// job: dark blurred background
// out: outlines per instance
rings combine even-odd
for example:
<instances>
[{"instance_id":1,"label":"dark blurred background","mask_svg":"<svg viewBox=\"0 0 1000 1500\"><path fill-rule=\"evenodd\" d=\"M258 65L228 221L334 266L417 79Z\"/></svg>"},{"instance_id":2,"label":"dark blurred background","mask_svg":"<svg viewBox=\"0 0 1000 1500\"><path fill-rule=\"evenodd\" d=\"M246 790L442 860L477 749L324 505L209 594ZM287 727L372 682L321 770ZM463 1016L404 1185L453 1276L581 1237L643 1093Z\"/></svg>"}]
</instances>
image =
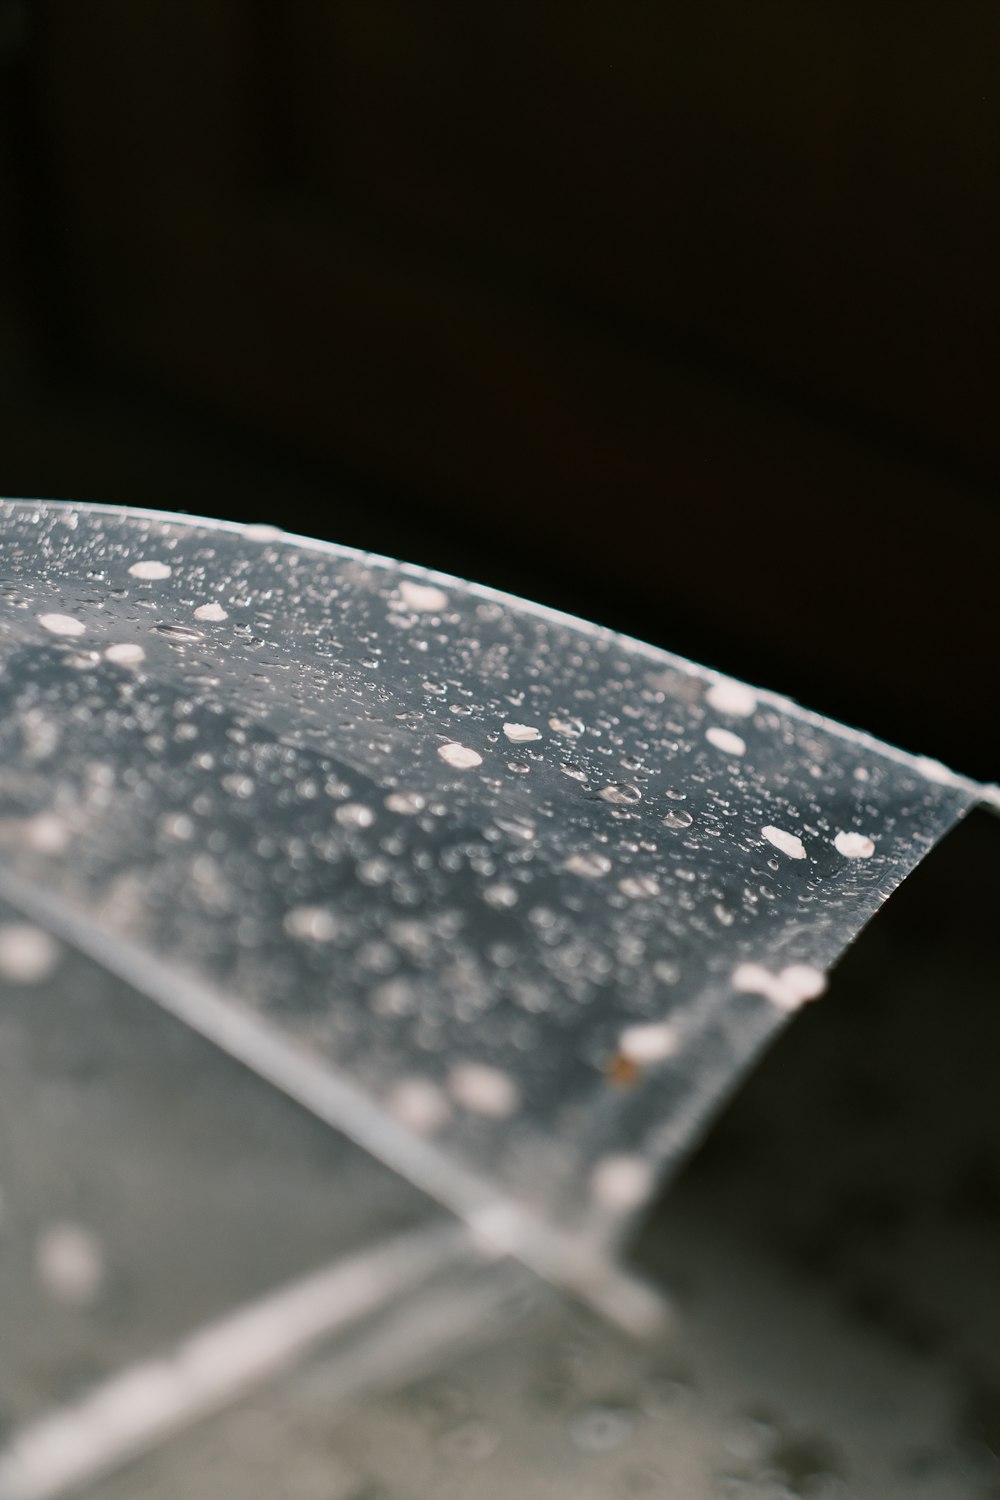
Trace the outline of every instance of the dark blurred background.
<instances>
[{"instance_id":1,"label":"dark blurred background","mask_svg":"<svg viewBox=\"0 0 1000 1500\"><path fill-rule=\"evenodd\" d=\"M278 524L464 574L565 607L772 687L979 776L993 776L1000 339L1000 14L993 0L880 6L869 0L709 0L693 7L634 0L497 6L446 0L282 0L0 0L0 491L160 507Z\"/></svg>"}]
</instances>

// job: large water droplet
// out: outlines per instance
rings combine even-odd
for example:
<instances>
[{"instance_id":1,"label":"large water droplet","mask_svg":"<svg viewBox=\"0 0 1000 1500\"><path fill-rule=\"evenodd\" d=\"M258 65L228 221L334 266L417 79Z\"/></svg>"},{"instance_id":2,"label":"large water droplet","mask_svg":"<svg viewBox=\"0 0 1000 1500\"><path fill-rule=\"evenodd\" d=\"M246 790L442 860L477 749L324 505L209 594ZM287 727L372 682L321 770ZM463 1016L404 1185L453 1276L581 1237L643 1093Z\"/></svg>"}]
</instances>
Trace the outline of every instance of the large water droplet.
<instances>
[{"instance_id":1,"label":"large water droplet","mask_svg":"<svg viewBox=\"0 0 1000 1500\"><path fill-rule=\"evenodd\" d=\"M551 717L548 722L551 729L555 732L566 737L575 738L581 736L585 731L585 725L583 721L577 718L571 718Z\"/></svg>"},{"instance_id":2,"label":"large water droplet","mask_svg":"<svg viewBox=\"0 0 1000 1500\"><path fill-rule=\"evenodd\" d=\"M181 624L169 623L153 625L152 630L171 640L182 642L195 642L204 640L204 633L193 627Z\"/></svg>"},{"instance_id":3,"label":"large water droplet","mask_svg":"<svg viewBox=\"0 0 1000 1500\"><path fill-rule=\"evenodd\" d=\"M469 769L474 768L482 764L482 756L472 748L457 742L448 742L438 747L438 755L446 764L456 769Z\"/></svg>"},{"instance_id":4,"label":"large water droplet","mask_svg":"<svg viewBox=\"0 0 1000 1500\"><path fill-rule=\"evenodd\" d=\"M605 801L613 805L633 805L642 800L642 793L638 786L632 783L612 783L602 788L598 795Z\"/></svg>"}]
</instances>

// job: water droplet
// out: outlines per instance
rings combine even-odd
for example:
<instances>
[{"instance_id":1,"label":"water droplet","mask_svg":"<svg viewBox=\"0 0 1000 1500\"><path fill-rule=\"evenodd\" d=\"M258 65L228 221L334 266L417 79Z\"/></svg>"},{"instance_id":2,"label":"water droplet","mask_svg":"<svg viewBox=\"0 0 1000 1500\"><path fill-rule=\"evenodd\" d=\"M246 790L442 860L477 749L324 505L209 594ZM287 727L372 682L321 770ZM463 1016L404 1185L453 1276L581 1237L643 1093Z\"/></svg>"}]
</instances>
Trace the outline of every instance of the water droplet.
<instances>
[{"instance_id":1,"label":"water droplet","mask_svg":"<svg viewBox=\"0 0 1000 1500\"><path fill-rule=\"evenodd\" d=\"M497 1119L506 1118L517 1109L519 1097L515 1083L507 1074L493 1067L476 1063L463 1063L452 1068L448 1076L448 1090L455 1102L470 1112Z\"/></svg>"},{"instance_id":2,"label":"water droplet","mask_svg":"<svg viewBox=\"0 0 1000 1500\"><path fill-rule=\"evenodd\" d=\"M196 628L181 624L168 623L170 624L157 624L152 627L153 631L169 639L184 642L195 642L204 640L204 633Z\"/></svg>"},{"instance_id":3,"label":"water droplet","mask_svg":"<svg viewBox=\"0 0 1000 1500\"><path fill-rule=\"evenodd\" d=\"M501 882L487 887L483 890L483 899L491 906L498 909L510 908L517 904L518 894L516 888L508 883Z\"/></svg>"},{"instance_id":4,"label":"water droplet","mask_svg":"<svg viewBox=\"0 0 1000 1500\"><path fill-rule=\"evenodd\" d=\"M481 765L483 759L481 755L473 749L458 742L448 742L438 747L438 755L447 764L456 769L470 769Z\"/></svg>"},{"instance_id":5,"label":"water droplet","mask_svg":"<svg viewBox=\"0 0 1000 1500\"><path fill-rule=\"evenodd\" d=\"M657 896L660 892L660 886L656 878L650 875L635 876L625 877L619 881L619 888L623 894L632 899L637 899Z\"/></svg>"},{"instance_id":6,"label":"water droplet","mask_svg":"<svg viewBox=\"0 0 1000 1500\"><path fill-rule=\"evenodd\" d=\"M91 1304L98 1298L105 1276L104 1254L100 1242L92 1232L81 1225L70 1222L58 1222L50 1225L40 1233L35 1249L35 1270L39 1281L47 1293L56 1300L69 1305L83 1307Z\"/></svg>"},{"instance_id":7,"label":"water droplet","mask_svg":"<svg viewBox=\"0 0 1000 1500\"><path fill-rule=\"evenodd\" d=\"M563 868L568 872L589 878L597 878L608 874L612 868L612 862L607 856L593 851L592 853L577 853L572 855L564 861Z\"/></svg>"},{"instance_id":8,"label":"water droplet","mask_svg":"<svg viewBox=\"0 0 1000 1500\"><path fill-rule=\"evenodd\" d=\"M52 634L65 637L77 637L83 634L86 628L83 622L71 616L57 613L43 613L36 616L39 623L46 631Z\"/></svg>"},{"instance_id":9,"label":"water droplet","mask_svg":"<svg viewBox=\"0 0 1000 1500\"><path fill-rule=\"evenodd\" d=\"M289 910L284 919L284 930L293 938L323 942L333 941L341 928L336 917L327 908L316 906L303 906Z\"/></svg>"},{"instance_id":10,"label":"water droplet","mask_svg":"<svg viewBox=\"0 0 1000 1500\"><path fill-rule=\"evenodd\" d=\"M582 735L585 731L585 725L583 721L577 718L569 718L551 717L548 722L551 729L555 732L565 737L576 738Z\"/></svg>"},{"instance_id":11,"label":"water droplet","mask_svg":"<svg viewBox=\"0 0 1000 1500\"><path fill-rule=\"evenodd\" d=\"M621 1033L618 1044L620 1053L634 1062L643 1065L661 1061L675 1054L679 1045L676 1028L667 1022L654 1022L629 1026Z\"/></svg>"},{"instance_id":12,"label":"water droplet","mask_svg":"<svg viewBox=\"0 0 1000 1500\"><path fill-rule=\"evenodd\" d=\"M642 800L641 790L635 784L629 783L616 784L612 783L602 788L598 795L605 801L613 805L633 805Z\"/></svg>"},{"instance_id":13,"label":"water droplet","mask_svg":"<svg viewBox=\"0 0 1000 1500\"><path fill-rule=\"evenodd\" d=\"M391 1016L406 1016L415 1014L419 1007L419 996L417 990L407 979L397 976L380 985L371 992L370 1001L373 1012L378 1015ZM370 958L375 957L377 966L385 973L384 960L388 956L395 962L394 950L388 945L371 945L368 950Z\"/></svg>"},{"instance_id":14,"label":"water droplet","mask_svg":"<svg viewBox=\"0 0 1000 1500\"><path fill-rule=\"evenodd\" d=\"M37 984L48 978L58 964L61 949L55 939L42 929L24 923L11 923L0 926L0 977L12 983L26 985Z\"/></svg>"},{"instance_id":15,"label":"water droplet","mask_svg":"<svg viewBox=\"0 0 1000 1500\"><path fill-rule=\"evenodd\" d=\"M63 853L69 845L71 837L70 829L64 821L53 813L40 813L22 824L23 835L28 846L44 853L53 854Z\"/></svg>"},{"instance_id":16,"label":"water droplet","mask_svg":"<svg viewBox=\"0 0 1000 1500\"><path fill-rule=\"evenodd\" d=\"M733 680L722 680L711 685L706 694L707 703L719 712L735 717L747 717L755 712L757 705L757 696L746 684Z\"/></svg>"},{"instance_id":17,"label":"water droplet","mask_svg":"<svg viewBox=\"0 0 1000 1500\"><path fill-rule=\"evenodd\" d=\"M114 643L105 648L104 655L107 660L118 665L129 666L137 664L145 659L145 652L142 646L133 642Z\"/></svg>"},{"instance_id":18,"label":"water droplet","mask_svg":"<svg viewBox=\"0 0 1000 1500\"><path fill-rule=\"evenodd\" d=\"M762 836L774 847L789 857L796 859L803 859L807 858L805 847L799 837L785 830L768 825L762 828Z\"/></svg>"},{"instance_id":19,"label":"water droplet","mask_svg":"<svg viewBox=\"0 0 1000 1500\"><path fill-rule=\"evenodd\" d=\"M797 1005L817 998L824 993L827 987L827 978L823 972L811 965L803 964L794 964L782 970L779 977L783 991L790 1001Z\"/></svg>"},{"instance_id":20,"label":"water droplet","mask_svg":"<svg viewBox=\"0 0 1000 1500\"><path fill-rule=\"evenodd\" d=\"M399 600L408 608L416 612L431 613L440 613L448 607L448 595L441 589L435 586L420 584L410 580L401 580L398 589Z\"/></svg>"},{"instance_id":21,"label":"water droplet","mask_svg":"<svg viewBox=\"0 0 1000 1500\"><path fill-rule=\"evenodd\" d=\"M753 962L740 964L734 972L732 980L735 990L763 995L780 1009L790 1013L809 1001L818 998L827 988L826 974L811 965L799 964L788 966L779 973L774 973L762 965Z\"/></svg>"},{"instance_id":22,"label":"water droplet","mask_svg":"<svg viewBox=\"0 0 1000 1500\"><path fill-rule=\"evenodd\" d=\"M227 792L241 800L246 800L253 796L256 790L255 782L251 776L240 773L235 773L223 777L221 784Z\"/></svg>"},{"instance_id":23,"label":"water droplet","mask_svg":"<svg viewBox=\"0 0 1000 1500\"><path fill-rule=\"evenodd\" d=\"M672 788L667 790L665 794L668 799L679 801L686 801L687 793L679 788Z\"/></svg>"},{"instance_id":24,"label":"water droplet","mask_svg":"<svg viewBox=\"0 0 1000 1500\"><path fill-rule=\"evenodd\" d=\"M159 823L160 830L164 837L180 842L190 841L193 837L195 832L195 822L185 813L171 813L164 816Z\"/></svg>"},{"instance_id":25,"label":"water droplet","mask_svg":"<svg viewBox=\"0 0 1000 1500\"><path fill-rule=\"evenodd\" d=\"M385 799L385 805L387 809L398 814L409 815L415 815L426 809L426 799L420 794L413 792L395 792L388 795Z\"/></svg>"},{"instance_id":26,"label":"water droplet","mask_svg":"<svg viewBox=\"0 0 1000 1500\"><path fill-rule=\"evenodd\" d=\"M711 726L705 731L705 736L709 743L724 753L736 756L742 756L746 750L746 744L742 737L729 730L719 726Z\"/></svg>"},{"instance_id":27,"label":"water droplet","mask_svg":"<svg viewBox=\"0 0 1000 1500\"><path fill-rule=\"evenodd\" d=\"M693 816L685 810L678 810L670 809L662 819L663 825L671 829L678 830L690 827L693 823Z\"/></svg>"},{"instance_id":28,"label":"water droplet","mask_svg":"<svg viewBox=\"0 0 1000 1500\"><path fill-rule=\"evenodd\" d=\"M833 840L836 849L840 854L849 859L868 858L874 853L875 845L871 838L856 832L840 831Z\"/></svg>"},{"instance_id":29,"label":"water droplet","mask_svg":"<svg viewBox=\"0 0 1000 1500\"><path fill-rule=\"evenodd\" d=\"M156 581L165 579L171 576L172 568L168 565L159 561L151 560L138 561L130 566L128 570L130 575L144 581Z\"/></svg>"},{"instance_id":30,"label":"water droplet","mask_svg":"<svg viewBox=\"0 0 1000 1500\"><path fill-rule=\"evenodd\" d=\"M593 1197L602 1207L615 1212L628 1212L643 1203L649 1195L654 1184L653 1174L649 1163L637 1156L624 1154L611 1154L598 1160L591 1174L590 1184Z\"/></svg>"},{"instance_id":31,"label":"water droplet","mask_svg":"<svg viewBox=\"0 0 1000 1500\"><path fill-rule=\"evenodd\" d=\"M508 740L514 743L526 743L541 740L541 733L536 727L524 724L514 723L504 723L503 728L504 733Z\"/></svg>"},{"instance_id":32,"label":"water droplet","mask_svg":"<svg viewBox=\"0 0 1000 1500\"><path fill-rule=\"evenodd\" d=\"M408 1078L400 1081L389 1096L388 1105L395 1118L415 1133L428 1136L437 1133L448 1121L451 1111L447 1100L441 1090L429 1080L418 1078Z\"/></svg>"},{"instance_id":33,"label":"water droplet","mask_svg":"<svg viewBox=\"0 0 1000 1500\"><path fill-rule=\"evenodd\" d=\"M365 804L355 802L344 804L336 809L335 816L336 820L341 826L351 829L361 829L370 827L374 823L375 817L373 810Z\"/></svg>"}]
</instances>

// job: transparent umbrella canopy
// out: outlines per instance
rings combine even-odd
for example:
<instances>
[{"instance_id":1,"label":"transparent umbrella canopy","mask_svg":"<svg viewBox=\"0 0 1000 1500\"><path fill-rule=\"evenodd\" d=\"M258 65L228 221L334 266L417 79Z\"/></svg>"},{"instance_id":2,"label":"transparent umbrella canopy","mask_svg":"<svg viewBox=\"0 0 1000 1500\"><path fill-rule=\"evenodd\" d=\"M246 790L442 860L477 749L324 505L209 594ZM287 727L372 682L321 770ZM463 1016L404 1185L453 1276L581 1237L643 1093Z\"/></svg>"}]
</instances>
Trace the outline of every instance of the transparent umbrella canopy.
<instances>
[{"instance_id":1,"label":"transparent umbrella canopy","mask_svg":"<svg viewBox=\"0 0 1000 1500\"><path fill-rule=\"evenodd\" d=\"M984 795L976 783L758 690L622 636L468 583L265 528L98 507L10 502L0 507L0 1189L0 1403L9 1434L0 1462L2 1500L75 1493L120 1463L291 1369L341 1396L520 1319L529 1349L534 1318L573 1297L635 1335L659 1326L663 1299L621 1265L620 1243L658 1184L690 1150L711 1113L793 1011L822 995L827 969L928 849Z\"/></svg>"}]
</instances>

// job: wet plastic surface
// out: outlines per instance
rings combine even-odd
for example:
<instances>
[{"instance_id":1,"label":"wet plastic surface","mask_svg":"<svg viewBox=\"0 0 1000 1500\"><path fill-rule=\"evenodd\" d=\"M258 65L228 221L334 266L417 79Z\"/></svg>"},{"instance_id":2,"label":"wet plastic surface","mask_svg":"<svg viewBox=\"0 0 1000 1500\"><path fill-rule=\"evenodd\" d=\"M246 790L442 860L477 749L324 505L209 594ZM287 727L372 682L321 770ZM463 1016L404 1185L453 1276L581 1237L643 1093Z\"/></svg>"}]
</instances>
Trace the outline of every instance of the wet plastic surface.
<instances>
[{"instance_id":1,"label":"wet plastic surface","mask_svg":"<svg viewBox=\"0 0 1000 1500\"><path fill-rule=\"evenodd\" d=\"M164 1024L205 1062L176 1063L180 1071L232 1067L147 1004L151 998L365 1149L330 1144L353 1162L296 1166L328 1176L330 1198L352 1207L330 1227L303 1179L303 1239L327 1257L372 1242L445 1204L493 1254L504 1252L629 1319L612 1252L661 1177L689 1151L710 1112L791 1013L823 990L823 972L934 842L976 801L979 789L951 773L654 649L465 584L271 532L122 512L22 503L0 511L2 671L0 679L0 894L13 906L0 961L15 998L3 1022L49 1066L43 1012L16 1013L27 967L44 962L28 922L73 949L73 973L96 964L132 992L126 999L52 981L67 1040L57 1066L83 1066L69 1030L90 1021L93 1067L107 1068L121 1133L134 1100L137 1131L119 1171L135 1176L149 1140L167 1155L183 1149L134 1078L155 1075L153 1033ZM239 1195L220 1185L222 1262L242 1237ZM88 1244L64 1239L52 1262L87 1281ZM189 1170L178 1158L169 1193L151 1175L148 1200L187 1213L177 1186ZM114 1333L82 1372L102 1373L127 1352ZM30 1173L17 1175L12 1210L36 1221ZM138 1005L143 1022L124 1027L87 1006ZM121 1254L113 1206L96 1231L113 1263ZM44 1373L30 1399L16 1383L13 1408L22 1421L44 1395ZM215 1313L164 1304L163 1327ZM97 1205L86 1171L80 1168L79 1202ZM234 1275L228 1306L255 1291ZM260 1206L273 1200L263 1166Z\"/></svg>"},{"instance_id":2,"label":"wet plastic surface","mask_svg":"<svg viewBox=\"0 0 1000 1500\"><path fill-rule=\"evenodd\" d=\"M92 920L109 941L120 935L183 975L202 979L353 1080L384 1108L385 1154L406 1157L408 1134L436 1144L412 1149L412 1176L434 1155L441 1193L460 1199L469 1174L552 1219L604 1221L630 1206L600 1157L626 1147L660 1166L681 1150L720 1086L811 988L804 972L786 987L742 966L825 968L914 863L974 799L967 783L926 777L918 763L775 700L599 630L372 560L238 530L26 505L8 508L3 538L5 662L0 750L4 864Z\"/></svg>"}]
</instances>

